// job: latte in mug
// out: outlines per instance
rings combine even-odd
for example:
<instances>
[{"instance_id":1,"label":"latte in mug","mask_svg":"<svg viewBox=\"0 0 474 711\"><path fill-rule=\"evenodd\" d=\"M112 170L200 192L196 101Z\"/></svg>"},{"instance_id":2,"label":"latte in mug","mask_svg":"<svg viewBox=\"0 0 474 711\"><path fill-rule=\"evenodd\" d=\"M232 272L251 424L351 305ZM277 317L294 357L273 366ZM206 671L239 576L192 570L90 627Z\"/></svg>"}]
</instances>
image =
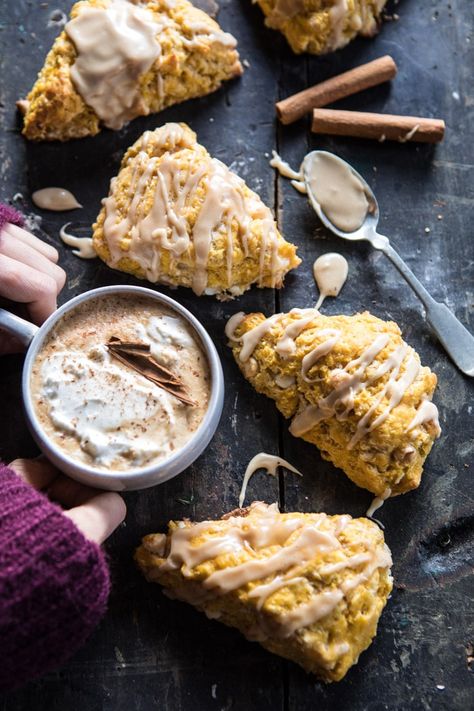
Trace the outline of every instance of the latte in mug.
<instances>
[{"instance_id":1,"label":"latte in mug","mask_svg":"<svg viewBox=\"0 0 474 711\"><path fill-rule=\"evenodd\" d=\"M64 315L51 331L38 353L31 371L31 389L34 408L41 427L48 438L70 458L98 469L124 471L148 466L164 461L184 446L195 433L206 414L211 390L209 365L198 338L189 324L178 312L144 296L117 293L90 299Z\"/></svg>"}]
</instances>

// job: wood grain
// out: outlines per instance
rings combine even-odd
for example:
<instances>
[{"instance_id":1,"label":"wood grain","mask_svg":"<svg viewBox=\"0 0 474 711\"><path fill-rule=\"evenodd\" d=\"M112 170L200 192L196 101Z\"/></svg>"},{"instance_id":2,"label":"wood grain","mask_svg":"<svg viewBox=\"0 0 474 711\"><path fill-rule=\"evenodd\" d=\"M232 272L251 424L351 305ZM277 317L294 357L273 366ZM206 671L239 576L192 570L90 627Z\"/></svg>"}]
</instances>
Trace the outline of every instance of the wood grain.
<instances>
[{"instance_id":1,"label":"wood grain","mask_svg":"<svg viewBox=\"0 0 474 711\"><path fill-rule=\"evenodd\" d=\"M226 398L222 422L208 450L182 475L154 489L128 494L128 519L107 544L112 569L113 591L107 616L89 642L63 669L0 699L0 711L213 711L325 710L375 711L466 710L474 695L474 672L468 670L466 648L474 639L471 610L472 576L466 566L472 547L472 480L474 466L473 383L459 374L429 332L417 301L384 257L363 246L343 244L324 231L307 202L286 180L277 179L267 160L275 148L296 168L308 149L330 149L353 163L375 189L381 208L381 227L435 297L446 302L467 326L474 330L474 242L471 235L474 204L474 36L471 0L401 2L396 8L401 20L386 24L374 40L357 40L342 51L320 58L295 57L279 34L264 27L261 12L247 0L220 0L220 24L238 37L242 57L250 64L241 80L212 95L133 122L120 133L105 131L95 138L58 145L27 145L20 136L14 101L27 93L58 29L46 26L52 9L69 9L65 0L53 4L10 0L1 4L0 199L9 200L19 191L18 207L43 219L38 233L60 250L60 260L69 276L61 301L90 288L113 283L141 283L96 261L79 261L58 239L59 228L68 219L86 235L126 148L144 131L170 120L187 121L213 154L233 167L275 209L286 238L295 242L304 261L280 293L254 289L235 302L222 304L208 297L197 298L189 290L156 288L178 299L201 320L215 341L225 370ZM271 402L251 389L234 364L223 333L225 319L238 310L271 312L312 305L317 296L311 269L314 258L327 251L341 251L350 263L349 280L337 300L327 299L325 313L352 313L366 309L400 324L406 338L440 377L437 397L444 433L429 457L421 489L386 503L379 513L394 555L396 588L381 619L377 639L343 681L327 687L229 629L164 596L136 572L131 555L143 534L164 528L168 518L190 516L199 519L218 516L237 505L241 480L248 460L260 450L284 456L304 473L303 480L283 473L278 481L259 473L250 481L247 499L278 500L283 509L363 515L372 498L321 458L315 448L291 437ZM450 129L440 146L390 144L311 135L307 120L284 128L274 120L275 101L385 53L393 56L400 70L396 81L340 101L343 109L444 116ZM20 382L21 357L6 357L0 372L0 456L7 460L36 453L21 415ZM66 217L37 211L29 200L32 190L58 184L73 191L85 208Z\"/></svg>"}]
</instances>

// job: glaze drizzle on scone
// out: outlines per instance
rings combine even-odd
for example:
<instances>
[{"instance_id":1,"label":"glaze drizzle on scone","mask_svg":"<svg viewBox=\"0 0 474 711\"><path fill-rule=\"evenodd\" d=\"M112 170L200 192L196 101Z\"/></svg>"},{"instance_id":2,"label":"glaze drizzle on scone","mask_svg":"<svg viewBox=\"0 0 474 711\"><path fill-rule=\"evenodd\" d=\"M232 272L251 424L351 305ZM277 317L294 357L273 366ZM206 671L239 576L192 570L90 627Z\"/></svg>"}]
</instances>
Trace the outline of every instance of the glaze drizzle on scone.
<instances>
[{"instance_id":1,"label":"glaze drizzle on scone","mask_svg":"<svg viewBox=\"0 0 474 711\"><path fill-rule=\"evenodd\" d=\"M431 401L437 377L421 364L418 354L402 340L397 325L379 320L367 313L349 317L340 316L324 317L316 309L294 309L286 314L277 314L266 319L260 314L237 314L227 323L226 332L240 368L256 389L272 398L286 417L292 417L290 432L316 444L322 451L323 456L331 460L359 485L380 496L389 488L394 495L418 486L424 461L435 439L440 433L437 409Z\"/></svg>"},{"instance_id":2,"label":"glaze drizzle on scone","mask_svg":"<svg viewBox=\"0 0 474 711\"><path fill-rule=\"evenodd\" d=\"M282 32L295 53L308 52L315 54L324 54L343 47L357 35L372 36L377 32L381 14L387 0L252 0L260 6L266 16L265 23L268 27Z\"/></svg>"},{"instance_id":3,"label":"glaze drizzle on scone","mask_svg":"<svg viewBox=\"0 0 474 711\"><path fill-rule=\"evenodd\" d=\"M230 513L221 520L192 523L188 521L171 522L168 535L156 534L145 537L136 555L138 564L148 579L163 585L169 595L193 604L211 617L238 628L247 638L258 641L269 650L295 661L308 670L327 680L340 680L375 635L377 622L391 588L390 568L392 561L381 531L366 519L353 519L349 516L328 516L324 514L280 513L276 505L254 503L249 508Z\"/></svg>"},{"instance_id":4,"label":"glaze drizzle on scone","mask_svg":"<svg viewBox=\"0 0 474 711\"><path fill-rule=\"evenodd\" d=\"M295 247L284 241L278 232L272 213L241 179L220 161L210 156L204 147L197 143L195 134L184 124L170 123L152 132L148 131L126 152L119 175L112 180L109 195L103 202L103 208L94 227L94 245L99 255L112 267L133 273L151 281L190 286L196 294L217 294L238 295L255 283L259 286L280 287L287 271L299 264Z\"/></svg>"},{"instance_id":5,"label":"glaze drizzle on scone","mask_svg":"<svg viewBox=\"0 0 474 711\"><path fill-rule=\"evenodd\" d=\"M139 3L127 0L81 0L72 7L69 22L55 41L28 97L16 103L24 116L23 134L30 140L64 140L96 135L104 125L116 129L137 116L158 112L171 105L215 91L225 81L242 74L235 38L222 30L214 20L186 0L144 0Z\"/></svg>"}]
</instances>

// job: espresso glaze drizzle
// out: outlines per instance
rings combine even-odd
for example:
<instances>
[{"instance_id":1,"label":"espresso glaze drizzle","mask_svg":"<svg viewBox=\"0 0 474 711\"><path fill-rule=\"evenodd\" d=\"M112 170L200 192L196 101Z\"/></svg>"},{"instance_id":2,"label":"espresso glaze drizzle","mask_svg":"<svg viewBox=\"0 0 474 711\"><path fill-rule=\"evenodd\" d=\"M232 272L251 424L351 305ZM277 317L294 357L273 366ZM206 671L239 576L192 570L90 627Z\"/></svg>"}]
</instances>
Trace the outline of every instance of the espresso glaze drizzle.
<instances>
[{"instance_id":1,"label":"espresso glaze drizzle","mask_svg":"<svg viewBox=\"0 0 474 711\"><path fill-rule=\"evenodd\" d=\"M325 514L313 514L310 519L290 515L280 516L277 506L253 503L247 516L233 516L227 519L225 530L209 521L191 525L181 524L169 536L169 553L160 567L162 572L180 569L186 579L194 568L221 555L233 555L238 560L246 554L247 559L225 567L219 567L203 579L201 587L195 594L189 589L185 592L186 600L192 604L201 605L212 598L231 593L249 584L248 598L256 601L256 609L260 613L257 633L253 636L262 639L270 635L285 638L331 614L346 596L359 585L369 579L377 569L391 567L390 552L385 544L377 546L369 539L364 540L364 551L351 555L343 546L339 538L351 521L350 516L329 517ZM327 580L315 588L301 573L303 567L317 556L329 554L338 551L338 562L321 566L320 576L331 576L346 568L358 571L349 576L336 588ZM283 611L270 620L263 609L268 599L282 588L290 588L296 585L304 586L304 600L291 609ZM256 557L264 548L272 548L272 552L262 557Z\"/></svg>"},{"instance_id":2,"label":"espresso glaze drizzle","mask_svg":"<svg viewBox=\"0 0 474 711\"><path fill-rule=\"evenodd\" d=\"M151 135L149 131L144 134L133 166L129 195L131 202L127 215L121 220L114 192L116 177L112 180L109 196L103 202L105 210L104 235L115 267L125 256L140 264L150 282L165 281L160 262L160 250L167 250L176 261L194 244L193 292L200 295L207 291L208 277L208 260L213 238L220 232L226 235L226 248L225 253L228 288L232 288L233 250L233 234L236 229L244 255L248 256L248 246L254 222L260 223L261 237L258 284L262 286L266 261L269 256L272 288L276 285L287 265L287 260L278 256L278 237L271 212L258 198L246 190L244 181L217 159L211 158L204 162L190 165L184 172L179 161L171 152L176 146L193 148L189 133L178 124L168 124L160 129L161 146L168 149L162 157L151 157L145 152ZM192 229L186 217L187 210L204 186L204 198ZM144 199L148 186L153 180L155 184L152 206L145 212ZM122 250L126 241L127 251Z\"/></svg>"},{"instance_id":3,"label":"espresso glaze drizzle","mask_svg":"<svg viewBox=\"0 0 474 711\"><path fill-rule=\"evenodd\" d=\"M341 368L332 370L333 387L330 393L315 404L308 404L304 400L300 410L294 417L290 426L291 433L296 436L304 435L321 421L334 416L341 420L346 420L353 411L356 394L388 374L388 379L370 407L357 423L356 429L347 446L351 449L370 432L380 426L400 403L407 391L420 375L421 365L418 357L412 348L403 342L375 364L376 360L390 342L389 334L379 334L360 355ZM225 332L230 341L236 341L242 344L238 359L243 363L249 360L260 341L278 323L281 327L291 317L275 347L276 352L283 358L290 358L297 350L296 338L305 330L311 326L320 313L314 309L294 309L288 314L275 314L239 336L235 333L246 317L243 312L234 315L228 322ZM340 340L342 333L336 329L323 328L315 330L314 337L320 342L303 357L299 376L308 383L314 381L309 375L310 370L320 359L329 354ZM406 431L428 422L434 422L438 435L440 431L436 404L424 399ZM384 401L388 401L382 412L375 414Z\"/></svg>"}]
</instances>

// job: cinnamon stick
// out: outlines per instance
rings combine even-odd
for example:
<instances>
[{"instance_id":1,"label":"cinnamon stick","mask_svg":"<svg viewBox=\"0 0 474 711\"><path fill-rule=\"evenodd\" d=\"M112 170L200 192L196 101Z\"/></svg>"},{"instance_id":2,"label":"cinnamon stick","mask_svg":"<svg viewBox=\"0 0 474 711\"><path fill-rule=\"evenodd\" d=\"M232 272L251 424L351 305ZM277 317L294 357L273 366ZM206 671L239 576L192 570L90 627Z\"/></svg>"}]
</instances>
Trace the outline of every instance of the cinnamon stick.
<instances>
[{"instance_id":1,"label":"cinnamon stick","mask_svg":"<svg viewBox=\"0 0 474 711\"><path fill-rule=\"evenodd\" d=\"M121 362L139 373L159 387L165 390L184 403L190 405L195 405L196 403L190 399L183 383L181 379L153 358L150 352L150 348L149 344L137 342L124 342L119 337L112 336L107 344L107 347L112 356Z\"/></svg>"},{"instance_id":2,"label":"cinnamon stick","mask_svg":"<svg viewBox=\"0 0 474 711\"><path fill-rule=\"evenodd\" d=\"M397 65L391 56L387 55L338 75L276 103L275 107L278 117L283 124L290 124L297 120L314 108L321 107L345 97L377 85L394 78L397 72Z\"/></svg>"},{"instance_id":3,"label":"cinnamon stick","mask_svg":"<svg viewBox=\"0 0 474 711\"><path fill-rule=\"evenodd\" d=\"M325 109L313 109L312 132L320 134L350 136L377 140L381 142L386 140L404 142L412 141L430 143L440 142L444 138L445 124L443 120L430 118L373 113Z\"/></svg>"}]
</instances>

